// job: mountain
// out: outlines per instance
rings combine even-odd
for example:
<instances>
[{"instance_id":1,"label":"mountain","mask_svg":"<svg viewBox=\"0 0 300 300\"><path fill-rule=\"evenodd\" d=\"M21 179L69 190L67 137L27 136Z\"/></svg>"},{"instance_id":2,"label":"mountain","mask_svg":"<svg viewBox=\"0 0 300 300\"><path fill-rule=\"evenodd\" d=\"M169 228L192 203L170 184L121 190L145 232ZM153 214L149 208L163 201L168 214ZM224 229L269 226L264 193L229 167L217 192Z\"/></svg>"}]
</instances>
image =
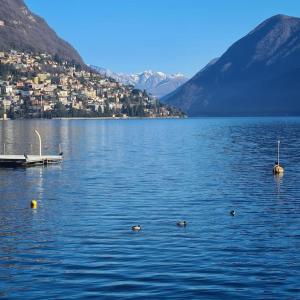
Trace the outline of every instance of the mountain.
<instances>
[{"instance_id":1,"label":"mountain","mask_svg":"<svg viewBox=\"0 0 300 300\"><path fill-rule=\"evenodd\" d=\"M160 72L145 71L145 72L136 75L136 82L135 86L140 89L144 89L155 96L160 98L168 94L176 89L188 80L183 74L179 73L169 75L164 73Z\"/></svg>"},{"instance_id":2,"label":"mountain","mask_svg":"<svg viewBox=\"0 0 300 300\"><path fill-rule=\"evenodd\" d=\"M76 63L83 64L83 60L75 49L69 44L57 36L57 35L42 18L34 14L28 9L23 0L0 0L0 51L7 51L11 49L19 51L38 53L39 52L47 53L53 55L57 55L62 59L70 61L75 61Z\"/></svg>"},{"instance_id":3,"label":"mountain","mask_svg":"<svg viewBox=\"0 0 300 300\"><path fill-rule=\"evenodd\" d=\"M130 74L116 73L104 68L93 66L91 66L93 69L106 76L111 77L120 82L124 84L131 85L138 89L145 90L155 96L159 98L173 91L187 81L187 79L184 75L179 73L170 75L161 72L145 71L141 73L134 74Z\"/></svg>"},{"instance_id":4,"label":"mountain","mask_svg":"<svg viewBox=\"0 0 300 300\"><path fill-rule=\"evenodd\" d=\"M174 105L184 110L191 116L209 116L276 115L300 115L300 18L281 15L276 15L266 20L244 37L232 45L222 56L205 67L187 82L172 93L163 98L164 102Z\"/></svg>"}]
</instances>

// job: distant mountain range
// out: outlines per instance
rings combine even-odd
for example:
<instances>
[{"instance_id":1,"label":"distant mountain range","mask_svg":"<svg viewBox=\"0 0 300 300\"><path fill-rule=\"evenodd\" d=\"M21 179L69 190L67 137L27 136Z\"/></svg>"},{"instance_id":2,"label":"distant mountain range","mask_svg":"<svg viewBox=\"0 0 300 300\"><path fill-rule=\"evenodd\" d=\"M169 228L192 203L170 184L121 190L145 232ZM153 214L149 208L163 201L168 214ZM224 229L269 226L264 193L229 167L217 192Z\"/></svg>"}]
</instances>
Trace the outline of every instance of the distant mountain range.
<instances>
[{"instance_id":1,"label":"distant mountain range","mask_svg":"<svg viewBox=\"0 0 300 300\"><path fill-rule=\"evenodd\" d=\"M162 72L146 71L140 73L132 74L116 73L104 68L95 66L90 66L95 70L104 75L112 78L124 84L128 85L132 85L138 89L145 90L150 93L154 96L160 98L168 94L176 89L188 80L184 75L179 73L171 75L166 74Z\"/></svg>"},{"instance_id":2,"label":"distant mountain range","mask_svg":"<svg viewBox=\"0 0 300 300\"><path fill-rule=\"evenodd\" d=\"M34 14L28 9L23 0L0 0L0 51L7 51L12 49L19 51L38 53L41 52L53 55L57 55L61 58L69 61L73 61L80 64L84 64L82 59L76 50L68 43L57 36L57 35L42 18Z\"/></svg>"},{"instance_id":3,"label":"distant mountain range","mask_svg":"<svg viewBox=\"0 0 300 300\"><path fill-rule=\"evenodd\" d=\"M281 15L276 15L266 20L244 37L235 43L220 57L212 61L189 80L181 74L170 75L160 72L147 71L131 75L115 73L102 68L92 67L97 71L118 81L146 91L159 98L168 104L179 107L191 116L235 116L258 115L300 115L300 18ZM69 44L60 38L56 34L41 17L34 14L28 9L23 0L0 0L0 51L8 51L12 49L22 52L45 53L76 63L85 66L84 62L76 50Z\"/></svg>"},{"instance_id":4,"label":"distant mountain range","mask_svg":"<svg viewBox=\"0 0 300 300\"><path fill-rule=\"evenodd\" d=\"M191 116L234 116L257 115L300 115L300 18L283 15L276 15L266 20L244 37L235 43L219 58L213 61L200 71L192 78L176 90L163 98L164 102L181 108Z\"/></svg>"}]
</instances>

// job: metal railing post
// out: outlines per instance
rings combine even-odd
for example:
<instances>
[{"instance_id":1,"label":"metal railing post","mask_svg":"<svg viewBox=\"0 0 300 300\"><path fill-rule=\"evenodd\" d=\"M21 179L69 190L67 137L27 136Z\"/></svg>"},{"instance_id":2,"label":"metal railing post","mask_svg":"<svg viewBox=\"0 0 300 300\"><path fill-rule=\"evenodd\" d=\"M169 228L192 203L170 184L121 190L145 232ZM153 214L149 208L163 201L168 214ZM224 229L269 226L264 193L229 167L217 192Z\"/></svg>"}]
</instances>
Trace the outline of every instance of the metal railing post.
<instances>
[{"instance_id":1,"label":"metal railing post","mask_svg":"<svg viewBox=\"0 0 300 300\"><path fill-rule=\"evenodd\" d=\"M42 156L42 144L41 137L38 131L36 129L35 132L37 134L39 141L39 155Z\"/></svg>"}]
</instances>

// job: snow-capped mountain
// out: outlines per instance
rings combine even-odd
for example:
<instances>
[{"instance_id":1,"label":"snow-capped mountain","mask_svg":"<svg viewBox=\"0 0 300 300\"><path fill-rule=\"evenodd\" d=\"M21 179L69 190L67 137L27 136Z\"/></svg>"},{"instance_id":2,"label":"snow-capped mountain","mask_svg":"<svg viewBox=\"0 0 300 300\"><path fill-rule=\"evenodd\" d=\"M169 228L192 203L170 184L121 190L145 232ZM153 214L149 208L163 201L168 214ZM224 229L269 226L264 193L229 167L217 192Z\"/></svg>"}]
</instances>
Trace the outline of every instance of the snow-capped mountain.
<instances>
[{"instance_id":1,"label":"snow-capped mountain","mask_svg":"<svg viewBox=\"0 0 300 300\"><path fill-rule=\"evenodd\" d=\"M94 66L90 66L95 70L104 75L112 78L124 84L128 85L132 85L136 88L146 91L159 98L164 96L168 94L176 89L188 80L184 75L179 73L170 75L163 73L164 72L145 71L141 73L134 74L130 74L116 73L108 69L103 68Z\"/></svg>"}]
</instances>

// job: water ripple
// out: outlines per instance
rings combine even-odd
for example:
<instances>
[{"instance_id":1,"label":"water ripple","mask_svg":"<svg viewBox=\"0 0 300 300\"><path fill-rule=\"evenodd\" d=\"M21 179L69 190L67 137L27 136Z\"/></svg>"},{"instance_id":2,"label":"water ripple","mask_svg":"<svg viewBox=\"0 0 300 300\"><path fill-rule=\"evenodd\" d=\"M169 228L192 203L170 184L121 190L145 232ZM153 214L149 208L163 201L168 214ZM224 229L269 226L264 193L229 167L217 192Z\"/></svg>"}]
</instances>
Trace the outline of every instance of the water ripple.
<instances>
[{"instance_id":1,"label":"water ripple","mask_svg":"<svg viewBox=\"0 0 300 300\"><path fill-rule=\"evenodd\" d=\"M300 200L299 196L300 162L300 118L212 118L210 119L107 121L92 120L70 121L14 121L0 124L0 141L8 145L7 151L23 153L30 143L37 149L33 131L36 126L46 139L45 150L56 152L58 144L62 145L66 160L59 167L0 170L1 179L0 186L0 299L182 299L188 297L195 299L295 299L299 298L300 262ZM272 175L271 169L276 156L276 139L282 142L281 160L285 167L285 174L281 179ZM39 204L37 211L30 210L29 203L35 197ZM177 220L188 220L188 226L182 229L176 226ZM142 224L141 232L131 232L131 225ZM237 212L234 218L229 213L233 208Z\"/></svg>"}]
</instances>

